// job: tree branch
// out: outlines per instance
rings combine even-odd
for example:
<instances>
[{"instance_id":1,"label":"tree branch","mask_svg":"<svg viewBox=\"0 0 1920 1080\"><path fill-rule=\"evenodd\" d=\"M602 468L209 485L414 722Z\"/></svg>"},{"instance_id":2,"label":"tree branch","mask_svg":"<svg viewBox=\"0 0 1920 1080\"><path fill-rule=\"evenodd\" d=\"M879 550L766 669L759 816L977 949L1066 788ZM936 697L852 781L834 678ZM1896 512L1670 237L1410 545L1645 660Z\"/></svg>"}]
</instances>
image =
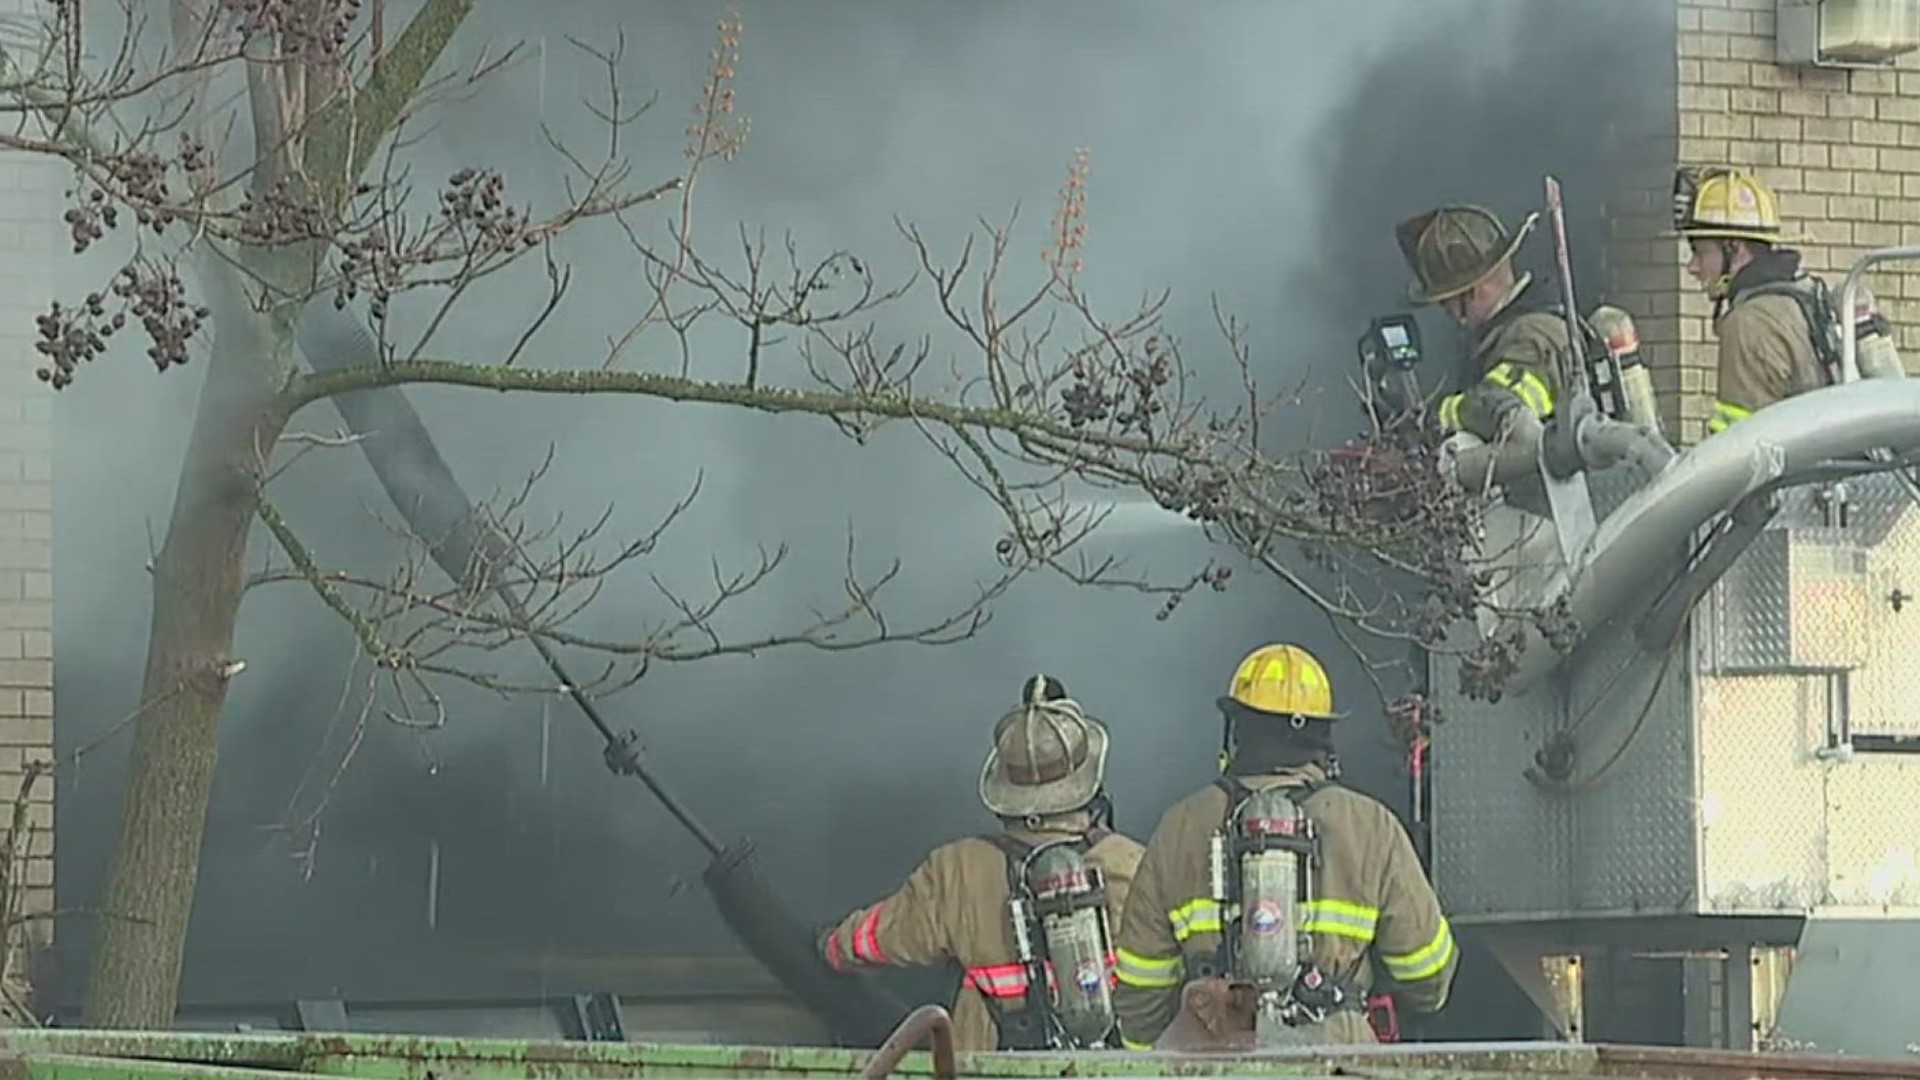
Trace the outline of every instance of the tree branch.
<instances>
[{"instance_id":1,"label":"tree branch","mask_svg":"<svg viewBox=\"0 0 1920 1080\"><path fill-rule=\"evenodd\" d=\"M430 384L514 392L578 395L626 394L687 403L719 404L766 412L934 421L950 427L987 429L1047 439L1048 445L1202 459L1196 451L1157 440L1081 430L1041 414L1006 408L974 407L882 391L856 392L813 391L701 380L654 373L575 369L546 369L467 364L453 361L427 360L351 368L293 378L283 397L289 414L315 401L340 394L383 387Z\"/></svg>"},{"instance_id":2,"label":"tree branch","mask_svg":"<svg viewBox=\"0 0 1920 1080\"><path fill-rule=\"evenodd\" d=\"M392 45L380 56L361 90L333 100L317 118L307 142L306 165L310 176L318 179L323 205L338 211L353 194L373 154L417 95L429 72L475 6L475 0L427 0Z\"/></svg>"},{"instance_id":3,"label":"tree branch","mask_svg":"<svg viewBox=\"0 0 1920 1080\"><path fill-rule=\"evenodd\" d=\"M325 605L348 623L360 645L379 667L393 668L405 665L405 655L382 640L377 627L339 593L335 582L322 572L312 555L275 506L262 494L258 499L258 517L268 528L293 564L296 572L312 589Z\"/></svg>"}]
</instances>

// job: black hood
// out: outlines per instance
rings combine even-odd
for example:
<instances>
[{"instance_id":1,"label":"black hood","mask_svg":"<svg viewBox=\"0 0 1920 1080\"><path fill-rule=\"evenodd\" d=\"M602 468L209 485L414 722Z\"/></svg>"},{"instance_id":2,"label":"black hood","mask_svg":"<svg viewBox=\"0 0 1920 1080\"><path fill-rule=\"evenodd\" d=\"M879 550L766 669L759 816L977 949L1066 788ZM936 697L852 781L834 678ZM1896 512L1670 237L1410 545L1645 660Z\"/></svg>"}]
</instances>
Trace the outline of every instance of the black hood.
<instances>
[{"instance_id":1,"label":"black hood","mask_svg":"<svg viewBox=\"0 0 1920 1080\"><path fill-rule=\"evenodd\" d=\"M1802 253L1790 248L1771 248L1759 255L1734 275L1729 283L1729 299L1736 298L1747 289L1794 280L1801 274Z\"/></svg>"}]
</instances>

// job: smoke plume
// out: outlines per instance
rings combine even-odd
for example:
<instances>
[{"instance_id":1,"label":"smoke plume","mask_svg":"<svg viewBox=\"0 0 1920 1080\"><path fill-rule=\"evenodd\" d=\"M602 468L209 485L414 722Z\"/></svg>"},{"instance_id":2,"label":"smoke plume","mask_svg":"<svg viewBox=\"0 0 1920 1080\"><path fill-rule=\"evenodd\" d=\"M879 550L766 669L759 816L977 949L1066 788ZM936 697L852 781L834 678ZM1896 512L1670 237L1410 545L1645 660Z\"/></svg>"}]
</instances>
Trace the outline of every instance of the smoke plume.
<instances>
[{"instance_id":1,"label":"smoke plume","mask_svg":"<svg viewBox=\"0 0 1920 1080\"><path fill-rule=\"evenodd\" d=\"M1262 379L1312 381L1327 435L1340 436L1353 339L1370 316L1405 306L1393 222L1438 201L1481 201L1511 221L1538 204L1542 173L1565 181L1585 305L1598 302L1599 202L1614 170L1609 133L1663 131L1673 104L1670 1L1394 0L1197 6L1153 3L798 4L746 1L739 99L754 125L744 154L701 178L699 228L715 254L738 249L734 223L793 235L804 251L851 249L885 277L910 265L891 218L912 220L950 255L979 217L1001 218L1018 202L1032 251L1075 146L1093 150L1087 285L1112 306L1172 286L1169 325L1195 357L1215 348L1209 294L1250 323ZM236 652L250 664L231 696L188 959L186 1000L591 991L569 960L731 950L696 881L701 853L634 783L606 774L593 733L565 700L452 695L447 727L421 735L375 721L338 784L331 780L357 716L351 634L295 583L258 589L244 609ZM1016 590L977 639L937 650L905 645L840 656L795 650L659 670L606 708L641 733L661 774L724 835L752 834L804 918L825 920L890 888L933 843L992 825L973 795L988 730L1034 670L1057 675L1115 734L1109 781L1123 829L1144 838L1165 806L1210 777L1219 725L1210 703L1242 652L1267 640L1299 640L1327 659L1353 716L1342 743L1353 783L1403 807L1403 778L1356 666L1316 614L1245 568L1226 594L1196 596L1161 623L1151 600L1034 581ZM692 588L709 560L751 561L756 543L790 545L789 568L733 613L735 630L831 601L849 521L871 566L905 558L901 619L966 600L969 580L992 570L993 509L904 434L880 450L856 448L821 423L629 400L526 399L428 389L410 393L470 493L511 487L554 448L534 510L585 522L611 503L610 535L645 530L701 475L703 495L643 570ZM56 694L62 752L95 741L134 706L147 630L149 535L163 528L197 390L195 366L157 378L119 357L61 398ZM423 189L466 163L501 167L518 199L559 198L539 123L581 142L597 136L578 99L605 91L567 35L609 45L609 27L624 26L628 93L660 97L630 154L672 173L720 7L576 2L481 6L449 66L522 39L528 58L448 111L410 158ZM125 736L92 750L59 789L60 964L69 997L86 970L91 905L103 887ZM281 481L280 504L323 561L376 568L394 547L362 507L393 516L355 451L315 454ZM616 313L644 300L639 261L614 229L571 238L576 296L527 364L597 362ZM525 274L466 306L444 350L494 358L545 295ZM1135 559L1164 573L1196 568L1210 552L1186 526L1145 514L1125 536ZM592 629L629 634L660 611L643 575L604 601ZM885 326L904 336L938 321L924 295ZM316 838L282 835L332 785ZM713 364L732 364L739 344L719 335L699 343ZM296 418L295 429L328 431L339 423L324 404Z\"/></svg>"}]
</instances>

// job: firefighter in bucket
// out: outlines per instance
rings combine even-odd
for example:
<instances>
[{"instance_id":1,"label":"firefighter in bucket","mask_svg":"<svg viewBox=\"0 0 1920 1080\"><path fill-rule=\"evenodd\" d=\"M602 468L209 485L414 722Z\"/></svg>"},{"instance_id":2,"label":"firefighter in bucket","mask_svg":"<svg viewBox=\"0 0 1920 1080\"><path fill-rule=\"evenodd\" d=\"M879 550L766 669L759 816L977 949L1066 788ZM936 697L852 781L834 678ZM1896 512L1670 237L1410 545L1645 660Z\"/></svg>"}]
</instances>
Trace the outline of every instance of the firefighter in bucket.
<instances>
[{"instance_id":1,"label":"firefighter in bucket","mask_svg":"<svg viewBox=\"0 0 1920 1080\"><path fill-rule=\"evenodd\" d=\"M1396 239L1416 281L1409 289L1409 299L1417 305L1441 305L1468 335L1465 388L1440 400L1435 414L1444 431L1466 431L1487 442L1499 440L1515 410L1529 411L1543 424L1554 415L1560 393L1557 357L1567 350L1569 338L1564 317L1557 305L1535 303L1531 298L1532 274L1515 272L1513 258L1538 222L1539 214L1530 214L1511 232L1491 210L1470 205L1446 205L1397 224Z\"/></svg>"},{"instance_id":2,"label":"firefighter in bucket","mask_svg":"<svg viewBox=\"0 0 1920 1080\"><path fill-rule=\"evenodd\" d=\"M1378 1039L1366 1015L1375 959L1389 977L1397 1006L1419 1013L1443 1007L1458 964L1452 933L1404 828L1385 804L1339 784L1333 745L1334 704L1326 671L1309 652L1293 644L1273 644L1256 649L1242 661L1218 706L1224 715L1222 777L1171 807L1152 834L1116 934L1119 985L1115 997L1124 1046L1134 1049L1246 1048L1259 1045L1372 1043Z\"/></svg>"},{"instance_id":3,"label":"firefighter in bucket","mask_svg":"<svg viewBox=\"0 0 1920 1080\"><path fill-rule=\"evenodd\" d=\"M1085 714L1057 680L1041 675L1023 684L1021 705L1000 719L979 782L979 798L1003 825L997 833L954 840L932 850L894 894L850 913L825 934L820 949L829 964L840 971L879 966L927 966L958 962L965 974L952 1011L956 1050L1118 1047L1113 1008L1112 925L1116 922L1144 847L1114 830L1103 784L1109 737L1105 727Z\"/></svg>"}]
</instances>

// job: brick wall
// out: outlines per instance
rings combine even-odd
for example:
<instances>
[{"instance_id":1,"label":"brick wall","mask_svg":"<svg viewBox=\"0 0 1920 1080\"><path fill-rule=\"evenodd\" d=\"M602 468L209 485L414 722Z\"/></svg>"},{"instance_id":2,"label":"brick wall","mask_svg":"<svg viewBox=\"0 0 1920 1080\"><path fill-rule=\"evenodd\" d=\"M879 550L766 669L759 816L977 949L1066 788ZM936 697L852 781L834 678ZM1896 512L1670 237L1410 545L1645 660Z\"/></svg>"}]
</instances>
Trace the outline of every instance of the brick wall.
<instances>
[{"instance_id":1,"label":"brick wall","mask_svg":"<svg viewBox=\"0 0 1920 1080\"><path fill-rule=\"evenodd\" d=\"M65 183L65 171L46 160L0 154L0 836L11 822L25 763L53 761L52 642L52 394L32 374L37 365L33 319L52 300L51 269L59 258L58 237L59 194ZM30 793L21 912L40 915L53 911L53 777L39 777ZM51 941L52 920L38 919L23 927L40 943ZM8 980L16 985L25 972L17 954L9 963Z\"/></svg>"},{"instance_id":2,"label":"brick wall","mask_svg":"<svg viewBox=\"0 0 1920 1080\"><path fill-rule=\"evenodd\" d=\"M1810 267L1837 288L1848 266L1870 248L1920 241L1920 55L1904 56L1892 71L1791 68L1774 63L1774 0L1677 0L1677 125L1648 156L1649 163L1664 156L1666 173L1656 184L1650 167L1641 182L1613 199L1611 285L1640 322L1669 434L1689 444L1703 436L1713 392L1715 355L1708 319L1711 306L1686 273L1680 243L1657 232L1668 224L1668 192L1673 164L1729 164L1753 168L1781 194L1785 224ZM1899 343L1912 371L1920 354L1920 273L1912 262L1878 270L1867 281L1899 331Z\"/></svg>"}]
</instances>

